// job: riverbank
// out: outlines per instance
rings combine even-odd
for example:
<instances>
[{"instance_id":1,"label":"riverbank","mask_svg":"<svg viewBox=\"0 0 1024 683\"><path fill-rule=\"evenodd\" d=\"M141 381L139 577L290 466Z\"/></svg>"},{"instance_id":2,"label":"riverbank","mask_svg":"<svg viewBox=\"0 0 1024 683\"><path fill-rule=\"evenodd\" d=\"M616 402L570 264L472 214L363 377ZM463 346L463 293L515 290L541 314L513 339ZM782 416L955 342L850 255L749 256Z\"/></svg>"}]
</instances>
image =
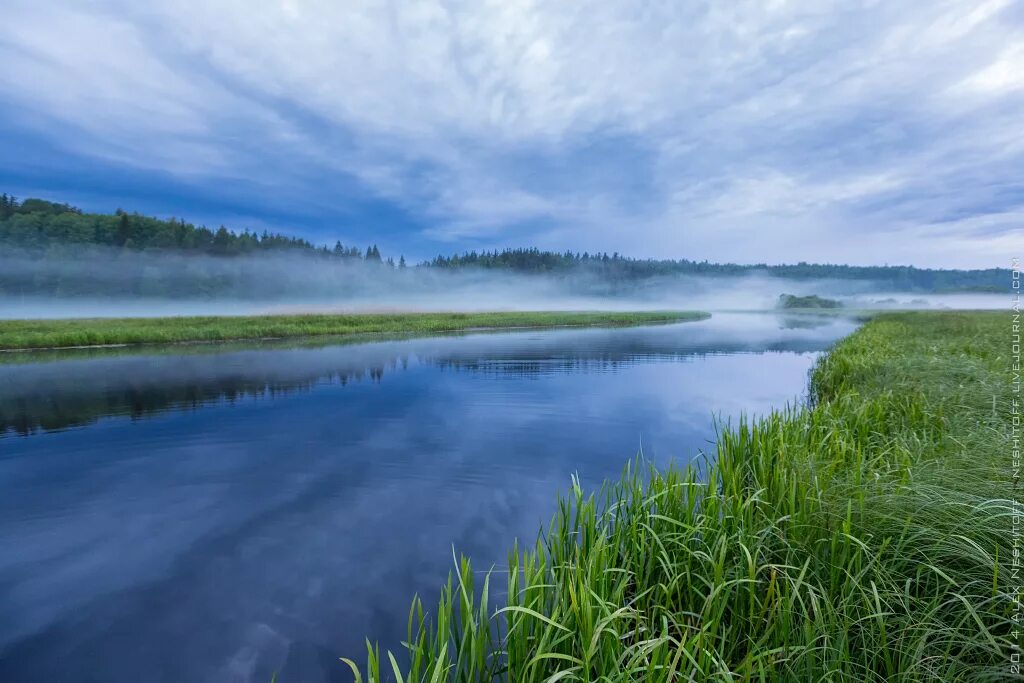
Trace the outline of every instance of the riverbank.
<instances>
[{"instance_id":1,"label":"riverbank","mask_svg":"<svg viewBox=\"0 0 1024 683\"><path fill-rule=\"evenodd\" d=\"M701 479L693 469L650 470L635 465L597 496L587 496L575 485L543 537L524 551L512 549L508 566L483 577L462 557L436 608L414 602L410 617L410 656L383 657L372 649L365 667L349 666L378 681L396 674L401 680L618 681L722 680L863 681L1010 680L1012 593L1019 580L1011 575L1011 475L1006 446L1009 413L1007 317L1001 313L904 313L880 315L835 347L818 365L812 376L813 407L785 411L723 429L712 462ZM506 583L499 592L489 579Z\"/></svg>"},{"instance_id":2,"label":"riverbank","mask_svg":"<svg viewBox=\"0 0 1024 683\"><path fill-rule=\"evenodd\" d=\"M66 319L44 320L0 320L0 350L8 351L129 345L273 339L319 336L382 335L417 335L481 329L575 327L586 326L621 326L692 321L706 318L709 314L696 312L644 311L636 312L541 312L348 314L342 315L320 314L289 315Z\"/></svg>"}]
</instances>

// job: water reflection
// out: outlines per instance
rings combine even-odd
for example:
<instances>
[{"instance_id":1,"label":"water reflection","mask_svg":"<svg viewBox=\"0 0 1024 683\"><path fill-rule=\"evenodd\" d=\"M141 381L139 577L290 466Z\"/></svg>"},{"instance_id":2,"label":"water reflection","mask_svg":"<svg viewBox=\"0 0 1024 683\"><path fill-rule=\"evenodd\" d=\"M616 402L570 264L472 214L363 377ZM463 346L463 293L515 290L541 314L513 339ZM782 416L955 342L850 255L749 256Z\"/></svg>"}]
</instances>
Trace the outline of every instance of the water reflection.
<instances>
[{"instance_id":1,"label":"water reflection","mask_svg":"<svg viewBox=\"0 0 1024 683\"><path fill-rule=\"evenodd\" d=\"M39 430L49 431L90 424L103 416L124 415L137 419L170 410L193 409L217 401L232 403L245 398L273 399L308 390L319 384L380 381L386 372L407 370L411 364L431 364L443 369L521 378L550 374L615 371L619 365L637 362L674 361L715 353L779 351L807 352L817 350L850 322L810 315L785 317L720 315L714 324L693 324L681 334L679 325L646 328L566 330L539 333L485 334L315 348L222 348L207 346L101 350L82 358L78 351L37 354L45 362L0 365L0 435L10 431L24 436ZM785 330L818 330L820 334L784 334ZM59 362L64 355L78 362Z\"/></svg>"},{"instance_id":2,"label":"water reflection","mask_svg":"<svg viewBox=\"0 0 1024 683\"><path fill-rule=\"evenodd\" d=\"M709 321L661 327L474 335L331 347L107 356L0 367L0 398L5 426L29 435L0 438L0 573L0 681L266 681L276 669L281 681L348 680L336 657L361 653L365 635L394 647L403 634L409 598L417 590L429 601L450 567L453 546L472 555L480 568L501 564L514 536L531 538L553 511L554 497L577 471L589 487L615 474L640 447L656 462L691 457L713 437L711 416L763 410L799 398L817 351L854 328L838 319L816 328L786 328L770 316L722 316Z\"/></svg>"}]
</instances>

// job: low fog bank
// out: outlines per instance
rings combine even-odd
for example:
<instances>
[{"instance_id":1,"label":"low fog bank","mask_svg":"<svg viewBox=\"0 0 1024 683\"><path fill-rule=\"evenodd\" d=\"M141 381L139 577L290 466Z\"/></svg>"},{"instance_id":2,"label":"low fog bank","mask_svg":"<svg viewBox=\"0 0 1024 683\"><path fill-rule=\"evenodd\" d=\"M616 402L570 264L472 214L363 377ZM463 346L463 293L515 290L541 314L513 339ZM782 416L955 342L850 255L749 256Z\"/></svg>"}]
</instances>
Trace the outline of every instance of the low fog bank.
<instances>
[{"instance_id":1,"label":"low fog bank","mask_svg":"<svg viewBox=\"0 0 1024 683\"><path fill-rule=\"evenodd\" d=\"M330 312L586 310L768 310L774 308L781 293L837 298L850 308L920 307L989 308L1003 305L999 295L930 295L882 292L870 281L838 280L794 280L755 274L732 277L665 276L634 280L610 280L593 273L519 274L510 271L413 267L401 269L385 264L320 259L308 256L283 254L225 258L159 253L131 253L93 248L72 256L39 258L11 251L0 256L0 318L123 317L181 315L237 315L271 313Z\"/></svg>"},{"instance_id":2,"label":"low fog bank","mask_svg":"<svg viewBox=\"0 0 1024 683\"><path fill-rule=\"evenodd\" d=\"M1007 308L1009 304L1008 296L994 293L951 293L925 294L887 291L866 295L837 297L846 307L873 310L902 310L911 309L934 310L952 309L963 310L993 310Z\"/></svg>"}]
</instances>

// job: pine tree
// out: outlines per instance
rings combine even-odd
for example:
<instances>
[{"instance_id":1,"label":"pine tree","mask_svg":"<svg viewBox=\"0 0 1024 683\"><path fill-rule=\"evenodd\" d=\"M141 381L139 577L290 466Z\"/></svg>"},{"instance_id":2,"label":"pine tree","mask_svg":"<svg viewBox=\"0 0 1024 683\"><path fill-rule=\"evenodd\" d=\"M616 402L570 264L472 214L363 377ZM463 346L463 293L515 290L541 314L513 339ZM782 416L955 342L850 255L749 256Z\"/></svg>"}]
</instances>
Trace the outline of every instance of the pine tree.
<instances>
[{"instance_id":1,"label":"pine tree","mask_svg":"<svg viewBox=\"0 0 1024 683\"><path fill-rule=\"evenodd\" d=\"M399 269L404 269L407 267L406 262L404 258L404 255L400 255L400 258L398 264Z\"/></svg>"},{"instance_id":2,"label":"pine tree","mask_svg":"<svg viewBox=\"0 0 1024 683\"><path fill-rule=\"evenodd\" d=\"M118 209L119 220L116 241L117 246L125 246L132 236L132 227L129 220L128 214L120 209Z\"/></svg>"},{"instance_id":3,"label":"pine tree","mask_svg":"<svg viewBox=\"0 0 1024 683\"><path fill-rule=\"evenodd\" d=\"M232 241L232 236L222 224L214 235L213 242L213 249L215 253L224 254L228 252L229 246Z\"/></svg>"}]
</instances>

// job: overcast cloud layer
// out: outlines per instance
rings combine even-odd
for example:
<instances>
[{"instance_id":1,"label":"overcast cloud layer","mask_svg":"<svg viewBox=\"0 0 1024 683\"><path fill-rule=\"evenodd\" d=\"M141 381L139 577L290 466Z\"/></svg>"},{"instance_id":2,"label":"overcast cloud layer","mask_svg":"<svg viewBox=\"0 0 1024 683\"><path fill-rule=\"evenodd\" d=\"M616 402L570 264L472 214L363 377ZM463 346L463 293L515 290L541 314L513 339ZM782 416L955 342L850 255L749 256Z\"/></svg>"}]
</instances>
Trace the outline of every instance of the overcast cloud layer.
<instances>
[{"instance_id":1,"label":"overcast cloud layer","mask_svg":"<svg viewBox=\"0 0 1024 683\"><path fill-rule=\"evenodd\" d=\"M0 32L0 180L5 190L75 201L106 212L119 207L236 227L283 229L321 241L379 242L385 252L424 256L469 248L521 245L727 261L894 263L953 267L1006 265L1024 230L1024 3L1001 0L974 1L636 2L512 1L419 2L166 0L89 2L6 2Z\"/></svg>"}]
</instances>

